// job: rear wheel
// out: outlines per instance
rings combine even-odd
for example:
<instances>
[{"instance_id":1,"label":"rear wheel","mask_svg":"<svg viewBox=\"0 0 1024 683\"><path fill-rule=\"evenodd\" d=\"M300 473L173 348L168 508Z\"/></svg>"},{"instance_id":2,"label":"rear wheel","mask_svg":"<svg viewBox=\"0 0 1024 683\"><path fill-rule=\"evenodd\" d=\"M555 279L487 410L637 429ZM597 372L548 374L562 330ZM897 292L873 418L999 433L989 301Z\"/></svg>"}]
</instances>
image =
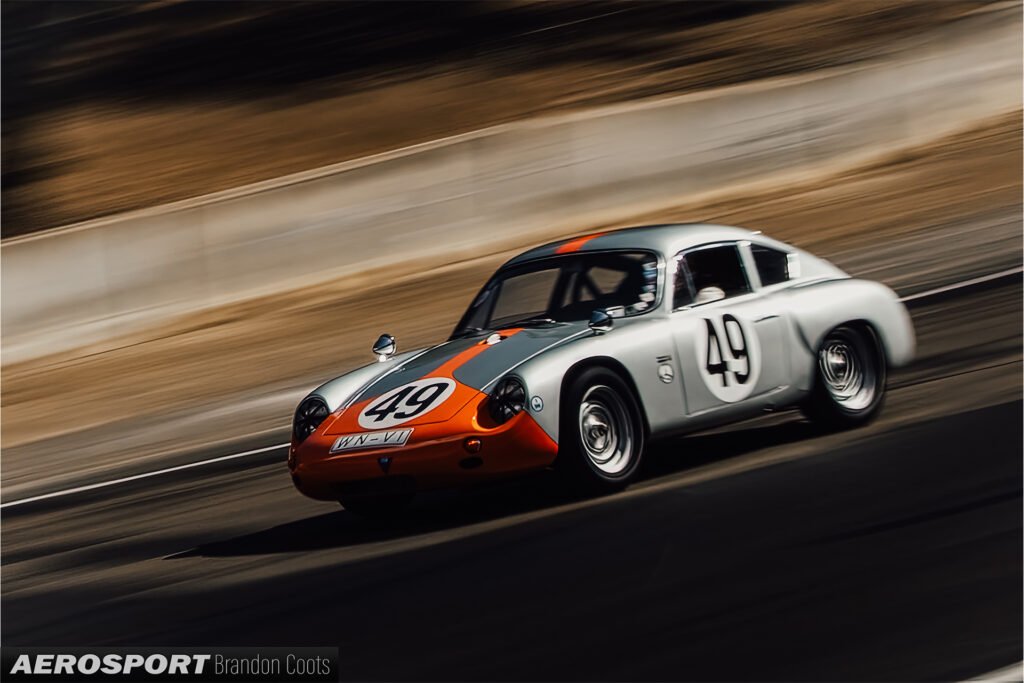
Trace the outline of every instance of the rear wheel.
<instances>
[{"instance_id":1,"label":"rear wheel","mask_svg":"<svg viewBox=\"0 0 1024 683\"><path fill-rule=\"evenodd\" d=\"M570 383L563 397L560 431L560 444L556 467L577 491L588 494L595 494L619 490L630 482L639 468L644 446L644 430L638 402L629 386L612 370L596 367L585 370Z\"/></svg>"},{"instance_id":2,"label":"rear wheel","mask_svg":"<svg viewBox=\"0 0 1024 683\"><path fill-rule=\"evenodd\" d=\"M843 325L834 329L825 337L817 353L815 383L811 394L803 405L803 412L811 419L834 428L850 428L865 424L876 416L884 403L886 376L886 363L884 354L876 334L868 327Z\"/></svg>"}]
</instances>

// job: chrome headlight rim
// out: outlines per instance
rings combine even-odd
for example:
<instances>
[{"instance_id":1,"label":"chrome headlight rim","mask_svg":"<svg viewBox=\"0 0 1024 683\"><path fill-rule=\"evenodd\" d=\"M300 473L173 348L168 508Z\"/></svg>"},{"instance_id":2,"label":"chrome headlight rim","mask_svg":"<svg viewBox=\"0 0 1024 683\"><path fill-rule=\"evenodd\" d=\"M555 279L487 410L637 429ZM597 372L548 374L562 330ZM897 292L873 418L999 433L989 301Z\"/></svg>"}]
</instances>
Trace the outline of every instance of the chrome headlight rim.
<instances>
[{"instance_id":1,"label":"chrome headlight rim","mask_svg":"<svg viewBox=\"0 0 1024 683\"><path fill-rule=\"evenodd\" d=\"M505 424L520 413L525 411L527 406L527 394L525 383L518 377L509 375L498 381L490 393L488 401L488 410L491 417L498 425Z\"/></svg>"},{"instance_id":2,"label":"chrome headlight rim","mask_svg":"<svg viewBox=\"0 0 1024 683\"><path fill-rule=\"evenodd\" d=\"M313 434L330 414L330 410L325 400L319 396L307 396L297 407L293 421L293 438L300 443Z\"/></svg>"}]
</instances>

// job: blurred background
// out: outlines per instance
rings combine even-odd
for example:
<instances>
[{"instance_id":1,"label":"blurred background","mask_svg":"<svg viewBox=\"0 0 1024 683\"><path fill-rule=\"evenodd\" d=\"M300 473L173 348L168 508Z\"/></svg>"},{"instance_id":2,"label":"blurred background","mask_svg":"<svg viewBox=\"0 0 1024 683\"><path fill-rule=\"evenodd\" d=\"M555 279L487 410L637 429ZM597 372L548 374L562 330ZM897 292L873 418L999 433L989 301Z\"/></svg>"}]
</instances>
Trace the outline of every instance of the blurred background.
<instances>
[{"instance_id":1,"label":"blurred background","mask_svg":"<svg viewBox=\"0 0 1024 683\"><path fill-rule=\"evenodd\" d=\"M284 2L10 2L3 5L4 237L192 197L489 126L542 115L802 73L880 58L924 41L928 31L950 28L986 3L825 0L817 3L743 2L618 3L614 2L497 2L330 3Z\"/></svg>"},{"instance_id":2,"label":"blurred background","mask_svg":"<svg viewBox=\"0 0 1024 683\"><path fill-rule=\"evenodd\" d=\"M442 341L487 275L519 249L568 235L639 223L704 220L751 227L824 256L853 274L883 281L903 296L1020 268L1022 243L1021 4L1015 1L822 0L818 2L175 2L7 2L2 4L2 496L10 500L286 441L293 406L313 385L367 362L377 334L391 332L406 350ZM892 412L898 422L1020 400L1020 280L1001 299L916 317L922 360L898 381L918 383L998 365L1000 375L933 394L916 389ZM281 469L270 501L249 522L264 523L311 510L296 503ZM30 585L34 569L5 571L6 586ZM165 521L181 541L184 523Z\"/></svg>"},{"instance_id":3,"label":"blurred background","mask_svg":"<svg viewBox=\"0 0 1024 683\"><path fill-rule=\"evenodd\" d=\"M442 339L477 286L511 251L576 232L641 222L695 219L749 225L832 257L858 243L881 245L917 231L1017 214L1020 204L1020 5L1010 2L826 2L455 2L427 3L6 2L3 6L3 404L4 486L16 484L34 468L53 450L45 439L69 432L93 457L88 466L185 446L159 435L171 415L203 421L211 409L238 405L238 422L215 421L220 439L286 427L292 402L307 386L365 361L367 344L386 328L408 349ZM960 270L996 269L1019 262L1017 226L985 230L973 253L989 262L924 274L906 251L888 283L925 286ZM186 439L211 436L190 421Z\"/></svg>"}]
</instances>

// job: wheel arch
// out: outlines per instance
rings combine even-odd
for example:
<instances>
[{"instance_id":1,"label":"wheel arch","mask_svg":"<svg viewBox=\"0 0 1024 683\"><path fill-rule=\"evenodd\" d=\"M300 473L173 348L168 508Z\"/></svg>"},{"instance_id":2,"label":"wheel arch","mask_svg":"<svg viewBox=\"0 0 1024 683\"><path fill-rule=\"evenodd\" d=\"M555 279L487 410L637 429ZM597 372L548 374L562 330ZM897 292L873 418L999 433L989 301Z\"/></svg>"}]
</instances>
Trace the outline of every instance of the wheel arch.
<instances>
[{"instance_id":1,"label":"wheel arch","mask_svg":"<svg viewBox=\"0 0 1024 683\"><path fill-rule=\"evenodd\" d=\"M855 318L834 324L823 333L818 341L817 347L819 347L830 334L839 328L846 327L862 330L870 332L878 351L881 353L885 361L887 370L892 369L891 351L887 348L883 334L877 325L869 319L865 318ZM814 348L814 355L816 359L817 354L817 348Z\"/></svg>"},{"instance_id":2,"label":"wheel arch","mask_svg":"<svg viewBox=\"0 0 1024 683\"><path fill-rule=\"evenodd\" d=\"M878 368L871 375L874 388L867 404L862 406L855 405L851 408L844 403L845 399L838 398L832 390L827 388L820 365L822 356L820 350L815 350L811 372L813 379L812 390L800 405L802 412L813 421L834 428L848 428L867 423L877 415L884 403L888 376L891 366L882 334L876 325L869 319L853 318L836 324L822 333L819 349L824 347L826 341L834 336L840 339L849 337L851 332L866 345L871 344L870 352ZM859 385L855 393L846 398L856 398L863 392ZM842 336L836 333L843 330Z\"/></svg>"},{"instance_id":3,"label":"wheel arch","mask_svg":"<svg viewBox=\"0 0 1024 683\"><path fill-rule=\"evenodd\" d=\"M560 397L565 397L568 388L573 381L585 371L592 368L602 368L613 372L622 379L632 393L639 409L645 440L650 437L651 431L646 408L644 404L642 395L632 375L626 367L618 360L609 356L593 356L578 361L571 365L563 375L559 390ZM560 417L566 408L565 401L560 399L559 405Z\"/></svg>"}]
</instances>

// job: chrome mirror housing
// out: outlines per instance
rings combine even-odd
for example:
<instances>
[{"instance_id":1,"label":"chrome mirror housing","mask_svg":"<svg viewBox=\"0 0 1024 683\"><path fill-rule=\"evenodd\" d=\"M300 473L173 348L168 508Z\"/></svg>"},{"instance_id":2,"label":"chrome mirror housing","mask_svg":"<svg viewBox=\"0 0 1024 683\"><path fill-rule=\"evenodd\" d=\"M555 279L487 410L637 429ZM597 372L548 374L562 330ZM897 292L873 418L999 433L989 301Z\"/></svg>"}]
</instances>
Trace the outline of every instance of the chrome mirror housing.
<instances>
[{"instance_id":1,"label":"chrome mirror housing","mask_svg":"<svg viewBox=\"0 0 1024 683\"><path fill-rule=\"evenodd\" d=\"M372 348L372 352L377 355L379 362L384 362L389 360L396 352L396 342L394 336L387 334L382 334L375 343Z\"/></svg>"},{"instance_id":2,"label":"chrome mirror housing","mask_svg":"<svg viewBox=\"0 0 1024 683\"><path fill-rule=\"evenodd\" d=\"M593 311L588 323L589 328L597 334L602 334L610 331L613 327L613 318L606 309L598 309Z\"/></svg>"}]
</instances>

